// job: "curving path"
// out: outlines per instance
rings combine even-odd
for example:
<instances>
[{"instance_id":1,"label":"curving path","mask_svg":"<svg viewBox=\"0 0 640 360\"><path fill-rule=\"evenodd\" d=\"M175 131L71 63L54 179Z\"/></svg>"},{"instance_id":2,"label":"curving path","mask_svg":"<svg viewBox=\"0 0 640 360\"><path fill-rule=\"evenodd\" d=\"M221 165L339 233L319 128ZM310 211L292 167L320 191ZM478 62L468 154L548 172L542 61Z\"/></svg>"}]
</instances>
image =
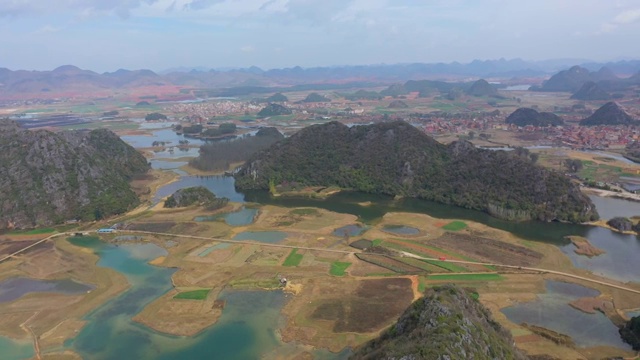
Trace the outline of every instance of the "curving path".
<instances>
[{"instance_id":1,"label":"curving path","mask_svg":"<svg viewBox=\"0 0 640 360\"><path fill-rule=\"evenodd\" d=\"M560 276L584 281L601 285L633 293L640 295L640 290L634 289L616 284L559 271L539 268L528 267L491 263L469 261L457 260L443 260L423 257L407 252L402 252L402 257L410 257L422 260L428 260L432 262L444 262L484 266L491 266L517 270L526 271L537 272L541 274L552 274ZM147 231L127 230L119 230L120 233L128 233L154 235L194 239L236 244L252 245L291 249L300 249L304 250L348 254L356 254L361 252L354 251L319 248L301 246L256 242L258 241L236 240L197 236ZM0 263L48 240L61 236L75 234L74 233L63 233L53 234L0 259ZM367 253L367 255L380 256L385 256L381 254Z\"/></svg>"}]
</instances>

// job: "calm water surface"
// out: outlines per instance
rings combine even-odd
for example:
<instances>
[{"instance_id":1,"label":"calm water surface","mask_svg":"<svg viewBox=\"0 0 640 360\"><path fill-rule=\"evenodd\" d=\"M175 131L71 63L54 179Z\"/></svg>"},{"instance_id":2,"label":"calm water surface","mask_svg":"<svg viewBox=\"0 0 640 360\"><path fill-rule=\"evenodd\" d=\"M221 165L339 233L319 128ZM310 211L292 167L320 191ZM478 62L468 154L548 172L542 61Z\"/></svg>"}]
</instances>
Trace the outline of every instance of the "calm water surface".
<instances>
[{"instance_id":1,"label":"calm water surface","mask_svg":"<svg viewBox=\"0 0 640 360\"><path fill-rule=\"evenodd\" d=\"M501 310L507 317L511 321L518 324L525 322L529 324L540 326L571 336L577 345L581 347L588 347L602 345L611 346L627 350L631 350L630 346L622 341L617 328L603 313L587 314L568 305L571 301L584 297L596 297L600 292L579 285L549 280L545 281L547 293L538 295L538 300L519 304Z\"/></svg>"},{"instance_id":2,"label":"calm water surface","mask_svg":"<svg viewBox=\"0 0 640 360\"><path fill-rule=\"evenodd\" d=\"M123 273L131 285L130 289L118 297L106 303L85 317L87 324L76 338L67 345L87 359L221 359L257 359L263 354L275 351L280 344L275 334L281 318L280 311L286 300L285 294L280 291L225 291L218 297L226 303L222 316L216 324L194 337L178 337L161 334L130 320L145 306L172 288L170 277L175 270L148 265L148 261L167 252L154 244L113 246L96 240L71 239L74 244L90 248L100 256L99 266L108 267Z\"/></svg>"}]
</instances>

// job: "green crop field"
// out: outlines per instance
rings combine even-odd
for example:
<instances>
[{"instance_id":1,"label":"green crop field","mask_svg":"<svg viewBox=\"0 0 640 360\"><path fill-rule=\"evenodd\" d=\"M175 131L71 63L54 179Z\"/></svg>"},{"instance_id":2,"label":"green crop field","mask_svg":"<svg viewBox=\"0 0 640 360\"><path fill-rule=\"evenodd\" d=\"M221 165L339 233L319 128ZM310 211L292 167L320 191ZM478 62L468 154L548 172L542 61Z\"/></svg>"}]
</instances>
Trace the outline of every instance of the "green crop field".
<instances>
[{"instance_id":1,"label":"green crop field","mask_svg":"<svg viewBox=\"0 0 640 360\"><path fill-rule=\"evenodd\" d=\"M429 280L450 281L492 281L503 280L502 276L498 274L493 274L480 273L476 274L446 274L428 275Z\"/></svg>"},{"instance_id":2,"label":"green crop field","mask_svg":"<svg viewBox=\"0 0 640 360\"><path fill-rule=\"evenodd\" d=\"M452 263L447 263L446 261L442 261L422 260L428 263L451 272L465 272L470 270Z\"/></svg>"},{"instance_id":3,"label":"green crop field","mask_svg":"<svg viewBox=\"0 0 640 360\"><path fill-rule=\"evenodd\" d=\"M467 227L467 225L465 222L455 220L457 221L453 221L443 226L442 225L442 229L450 231L458 231L463 229Z\"/></svg>"},{"instance_id":4,"label":"green crop field","mask_svg":"<svg viewBox=\"0 0 640 360\"><path fill-rule=\"evenodd\" d=\"M201 290L197 290L181 292L177 294L172 298L176 299L199 300L203 300L206 299L210 291L210 289L203 289Z\"/></svg>"},{"instance_id":5,"label":"green crop field","mask_svg":"<svg viewBox=\"0 0 640 360\"><path fill-rule=\"evenodd\" d=\"M27 230L22 230L9 232L8 235L36 235L52 233L56 230L52 228L37 228L39 229Z\"/></svg>"},{"instance_id":6,"label":"green crop field","mask_svg":"<svg viewBox=\"0 0 640 360\"><path fill-rule=\"evenodd\" d=\"M336 276L344 276L345 274L346 269L352 264L348 262L333 262L331 265L330 274Z\"/></svg>"},{"instance_id":7,"label":"green crop field","mask_svg":"<svg viewBox=\"0 0 640 360\"><path fill-rule=\"evenodd\" d=\"M297 251L299 249L293 249L284 261L283 266L291 267L298 266L303 258L303 254L298 254Z\"/></svg>"}]
</instances>

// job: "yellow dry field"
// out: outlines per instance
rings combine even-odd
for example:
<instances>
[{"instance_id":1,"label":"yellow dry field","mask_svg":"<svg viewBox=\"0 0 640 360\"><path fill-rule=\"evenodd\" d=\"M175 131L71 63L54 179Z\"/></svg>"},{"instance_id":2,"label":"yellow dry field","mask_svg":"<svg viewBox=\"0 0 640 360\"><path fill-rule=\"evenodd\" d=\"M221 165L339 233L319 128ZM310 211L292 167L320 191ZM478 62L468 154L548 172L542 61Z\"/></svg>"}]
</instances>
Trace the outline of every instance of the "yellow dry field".
<instances>
[{"instance_id":1,"label":"yellow dry field","mask_svg":"<svg viewBox=\"0 0 640 360\"><path fill-rule=\"evenodd\" d=\"M424 246L437 253L440 238L449 234L442 228L453 220L437 219L423 214L389 213L359 236L341 237L332 234L336 228L357 223L356 216L309 208L292 209L273 206L258 206L258 214L251 225L232 227L221 221L195 222L194 218L239 210L241 204L232 204L216 212L207 212L195 207L178 210L143 211L127 218L126 222L148 232L158 227L164 235L142 235L141 242L150 242L167 249L167 255L150 261L152 265L177 269L172 278L174 289L150 304L133 319L159 332L189 337L215 324L223 310L216 298L223 289L281 289L279 278L288 279L285 289L288 299L282 311L285 321L279 332L283 342L294 341L305 349L320 348L338 351L346 346L355 347L374 337L394 322L412 301L420 296L419 289L441 283L421 270L414 274L405 274L391 268L360 260L355 254L363 251L349 246L352 242L364 239L403 244L408 248ZM98 287L86 295L64 296L33 294L8 304L0 304L0 335L26 339L30 336L22 327L26 322L39 338L43 349L58 346L82 327L81 316L127 288L123 277L115 272L94 266L98 258L88 250L77 248L64 240L56 240L55 246L44 247L0 265L0 279L21 275L38 278L58 278L71 277L82 282L94 284ZM519 347L531 354L548 354L558 358L594 358L601 355L620 354L614 348L572 349L557 345L506 319L499 309L521 302L534 300L537 294L544 292L544 278L570 281L599 290L618 310L640 308L640 296L584 281L548 275L519 273L516 269L507 270L472 266L467 271L501 273L500 281L473 281L463 277L456 281L461 286L474 288L480 295L480 301L490 309L496 320L512 331ZM520 239L507 232L465 220L466 227L456 232L457 236L489 239L504 246L526 248L541 256L536 266L596 279L600 279L584 270L574 268L571 262L556 246ZM243 231L281 231L287 237L276 244L230 240ZM174 299L177 289L212 289L205 300ZM402 225L419 229L419 234L404 237L384 229L389 225ZM343 275L330 269L337 263L349 263ZM472 253L455 253L455 249L448 249L448 256L467 258ZM284 266L294 249L299 259ZM102 240L113 241L114 235L105 235ZM66 353L57 356L73 358L73 354Z\"/></svg>"}]
</instances>

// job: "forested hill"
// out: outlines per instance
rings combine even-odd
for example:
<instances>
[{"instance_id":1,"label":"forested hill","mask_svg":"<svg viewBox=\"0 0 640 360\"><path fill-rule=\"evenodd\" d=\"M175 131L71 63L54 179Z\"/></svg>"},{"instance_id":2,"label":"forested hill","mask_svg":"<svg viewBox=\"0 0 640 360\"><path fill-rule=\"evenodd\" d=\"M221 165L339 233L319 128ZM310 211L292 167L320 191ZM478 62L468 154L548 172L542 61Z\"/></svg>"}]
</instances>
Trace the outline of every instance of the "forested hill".
<instances>
[{"instance_id":1,"label":"forested hill","mask_svg":"<svg viewBox=\"0 0 640 360\"><path fill-rule=\"evenodd\" d=\"M356 350L351 359L371 360L376 359L405 359L420 360L443 359L502 359L523 360L528 358L514 347L514 342L509 331L493 320L488 310L476 300L467 291L451 285L445 285L428 289L426 295L412 304L401 316L396 323L378 337Z\"/></svg>"},{"instance_id":2,"label":"forested hill","mask_svg":"<svg viewBox=\"0 0 640 360\"><path fill-rule=\"evenodd\" d=\"M527 151L504 152L477 149L471 143L460 141L444 146L405 121L350 127L337 122L310 126L256 154L236 174L236 187L243 189L269 189L271 185L293 182L311 186L334 186L372 193L415 197L485 211L499 217L514 220L536 219L546 221L556 220L578 222L592 220L598 217L594 206L575 184L561 174L543 168L534 164Z\"/></svg>"},{"instance_id":3,"label":"forested hill","mask_svg":"<svg viewBox=\"0 0 640 360\"><path fill-rule=\"evenodd\" d=\"M22 129L14 121L0 120L0 229L9 227L24 228L50 225L73 219L91 220L123 212L137 204L139 200L129 185L129 181L134 175L146 172L149 168L146 159L134 149L109 130L73 131L54 133L43 130L33 131Z\"/></svg>"}]
</instances>

